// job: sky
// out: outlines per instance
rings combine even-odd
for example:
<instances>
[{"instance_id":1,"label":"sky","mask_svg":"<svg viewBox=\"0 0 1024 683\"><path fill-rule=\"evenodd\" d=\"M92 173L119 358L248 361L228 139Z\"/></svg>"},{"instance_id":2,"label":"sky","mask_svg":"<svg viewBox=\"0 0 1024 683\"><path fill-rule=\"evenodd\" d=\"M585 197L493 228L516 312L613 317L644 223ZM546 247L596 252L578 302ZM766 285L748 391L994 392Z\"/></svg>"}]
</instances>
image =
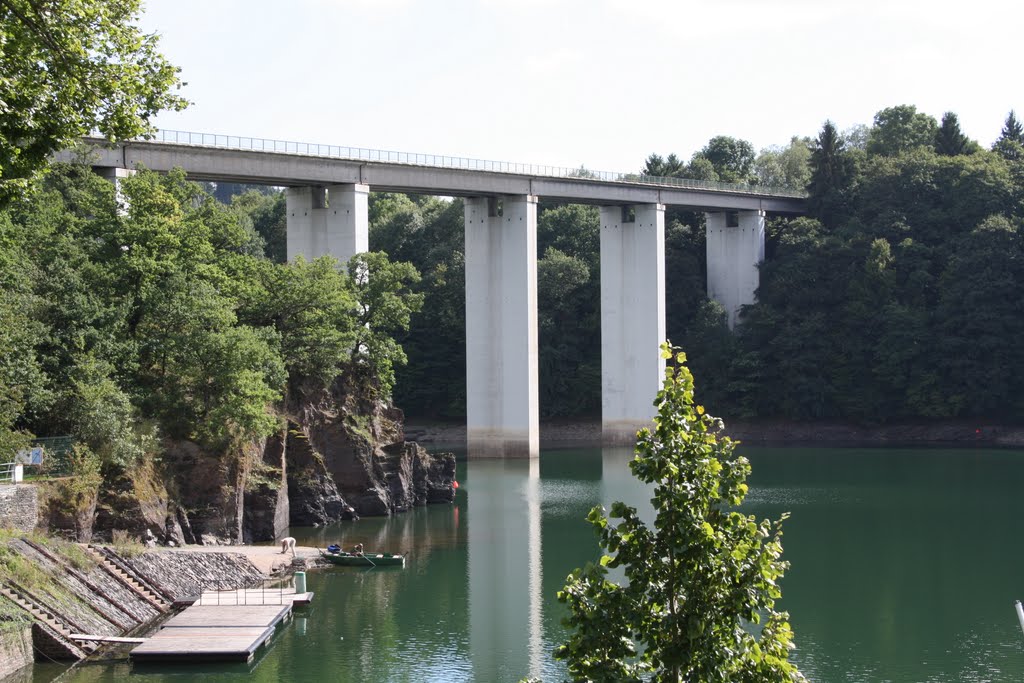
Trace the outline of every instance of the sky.
<instances>
[{"instance_id":1,"label":"sky","mask_svg":"<svg viewBox=\"0 0 1024 683\"><path fill-rule=\"evenodd\" d=\"M793 135L814 137L828 118L841 129L871 122L877 110L906 103L939 119L946 110L958 114L964 133L987 147L998 135L1009 110L1024 113L1020 28L1024 21L1024 4L1013 0L700 0L146 0L142 29L159 34L162 53L182 69L183 95L193 103L187 110L158 115L159 128L623 172L639 170L650 153L688 158L717 134L746 139L757 149L787 144Z\"/></svg>"}]
</instances>

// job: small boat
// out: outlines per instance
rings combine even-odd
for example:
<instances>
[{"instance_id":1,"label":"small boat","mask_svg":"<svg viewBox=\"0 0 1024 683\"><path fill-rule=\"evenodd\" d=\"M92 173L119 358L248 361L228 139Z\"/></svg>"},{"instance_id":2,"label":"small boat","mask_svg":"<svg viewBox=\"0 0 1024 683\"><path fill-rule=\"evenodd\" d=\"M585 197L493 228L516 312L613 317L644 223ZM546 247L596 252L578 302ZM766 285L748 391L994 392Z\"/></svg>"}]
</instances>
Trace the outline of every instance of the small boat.
<instances>
[{"instance_id":1,"label":"small boat","mask_svg":"<svg viewBox=\"0 0 1024 683\"><path fill-rule=\"evenodd\" d=\"M359 566L363 567L384 566L405 566L405 556L400 554L368 552L355 552L320 550L321 557L328 562L341 566Z\"/></svg>"}]
</instances>

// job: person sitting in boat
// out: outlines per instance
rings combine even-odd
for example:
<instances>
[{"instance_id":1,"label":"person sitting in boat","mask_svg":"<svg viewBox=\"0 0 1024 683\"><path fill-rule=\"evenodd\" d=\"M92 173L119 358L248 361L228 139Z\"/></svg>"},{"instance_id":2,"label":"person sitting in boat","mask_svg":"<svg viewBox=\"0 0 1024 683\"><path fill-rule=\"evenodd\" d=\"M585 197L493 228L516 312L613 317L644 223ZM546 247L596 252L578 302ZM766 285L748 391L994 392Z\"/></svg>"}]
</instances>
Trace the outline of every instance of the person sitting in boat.
<instances>
[{"instance_id":1,"label":"person sitting in boat","mask_svg":"<svg viewBox=\"0 0 1024 683\"><path fill-rule=\"evenodd\" d=\"M356 544L353 549L353 554L358 555L363 555L363 545L361 542L360 544Z\"/></svg>"}]
</instances>

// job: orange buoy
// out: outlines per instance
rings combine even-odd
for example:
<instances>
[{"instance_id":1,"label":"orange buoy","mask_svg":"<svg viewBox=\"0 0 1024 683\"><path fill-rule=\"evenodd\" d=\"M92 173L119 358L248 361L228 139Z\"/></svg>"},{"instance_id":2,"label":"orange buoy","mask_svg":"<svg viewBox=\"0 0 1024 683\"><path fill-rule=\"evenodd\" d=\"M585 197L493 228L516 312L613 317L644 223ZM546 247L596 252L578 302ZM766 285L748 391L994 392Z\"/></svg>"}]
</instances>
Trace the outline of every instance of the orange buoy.
<instances>
[{"instance_id":1,"label":"orange buoy","mask_svg":"<svg viewBox=\"0 0 1024 683\"><path fill-rule=\"evenodd\" d=\"M454 489L458 489L459 488L459 484L457 480L453 480L453 487Z\"/></svg>"}]
</instances>

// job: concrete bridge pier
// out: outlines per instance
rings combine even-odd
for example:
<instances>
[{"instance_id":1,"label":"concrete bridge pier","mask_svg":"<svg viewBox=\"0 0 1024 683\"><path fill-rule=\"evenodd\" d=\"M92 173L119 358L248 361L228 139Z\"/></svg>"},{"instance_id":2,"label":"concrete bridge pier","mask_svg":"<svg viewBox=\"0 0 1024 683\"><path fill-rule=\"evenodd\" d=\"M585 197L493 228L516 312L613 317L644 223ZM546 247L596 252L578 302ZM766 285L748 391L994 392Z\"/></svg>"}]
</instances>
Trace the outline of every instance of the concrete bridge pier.
<instances>
[{"instance_id":1,"label":"concrete bridge pier","mask_svg":"<svg viewBox=\"0 0 1024 683\"><path fill-rule=\"evenodd\" d=\"M600 207L601 356L602 360L602 440L607 444L634 443L637 430L649 425L656 411L652 404L663 381L665 362L659 355L659 346L665 339L665 309L664 204L644 204L630 207L616 206Z\"/></svg>"},{"instance_id":2,"label":"concrete bridge pier","mask_svg":"<svg viewBox=\"0 0 1024 683\"><path fill-rule=\"evenodd\" d=\"M741 306L755 303L755 295L759 285L759 264L764 260L765 240L765 212L761 210L706 212L707 293L709 298L719 302L725 309L728 315L728 325L731 330L736 326Z\"/></svg>"},{"instance_id":3,"label":"concrete bridge pier","mask_svg":"<svg viewBox=\"0 0 1024 683\"><path fill-rule=\"evenodd\" d=\"M129 212L128 199L123 195L122 182L125 178L133 177L137 172L136 170L119 167L102 167L97 169L98 175L111 182L114 186L116 202L117 202L117 212L119 216L126 216Z\"/></svg>"},{"instance_id":4,"label":"concrete bridge pier","mask_svg":"<svg viewBox=\"0 0 1024 683\"><path fill-rule=\"evenodd\" d=\"M287 257L289 261L300 255L310 261L324 255L334 256L343 267L355 254L368 251L368 206L369 186L362 184L341 184L324 187L296 187L287 189L286 204L287 226Z\"/></svg>"},{"instance_id":5,"label":"concrete bridge pier","mask_svg":"<svg viewBox=\"0 0 1024 683\"><path fill-rule=\"evenodd\" d=\"M537 316L537 197L529 195L472 198L464 199L465 235L467 388L467 441L469 457L536 457L539 453L539 417Z\"/></svg>"},{"instance_id":6,"label":"concrete bridge pier","mask_svg":"<svg viewBox=\"0 0 1024 683\"><path fill-rule=\"evenodd\" d=\"M326 195L323 187L305 186L286 188L286 247L288 262L301 255L308 261L327 253L326 243L324 207L326 203Z\"/></svg>"}]
</instances>

